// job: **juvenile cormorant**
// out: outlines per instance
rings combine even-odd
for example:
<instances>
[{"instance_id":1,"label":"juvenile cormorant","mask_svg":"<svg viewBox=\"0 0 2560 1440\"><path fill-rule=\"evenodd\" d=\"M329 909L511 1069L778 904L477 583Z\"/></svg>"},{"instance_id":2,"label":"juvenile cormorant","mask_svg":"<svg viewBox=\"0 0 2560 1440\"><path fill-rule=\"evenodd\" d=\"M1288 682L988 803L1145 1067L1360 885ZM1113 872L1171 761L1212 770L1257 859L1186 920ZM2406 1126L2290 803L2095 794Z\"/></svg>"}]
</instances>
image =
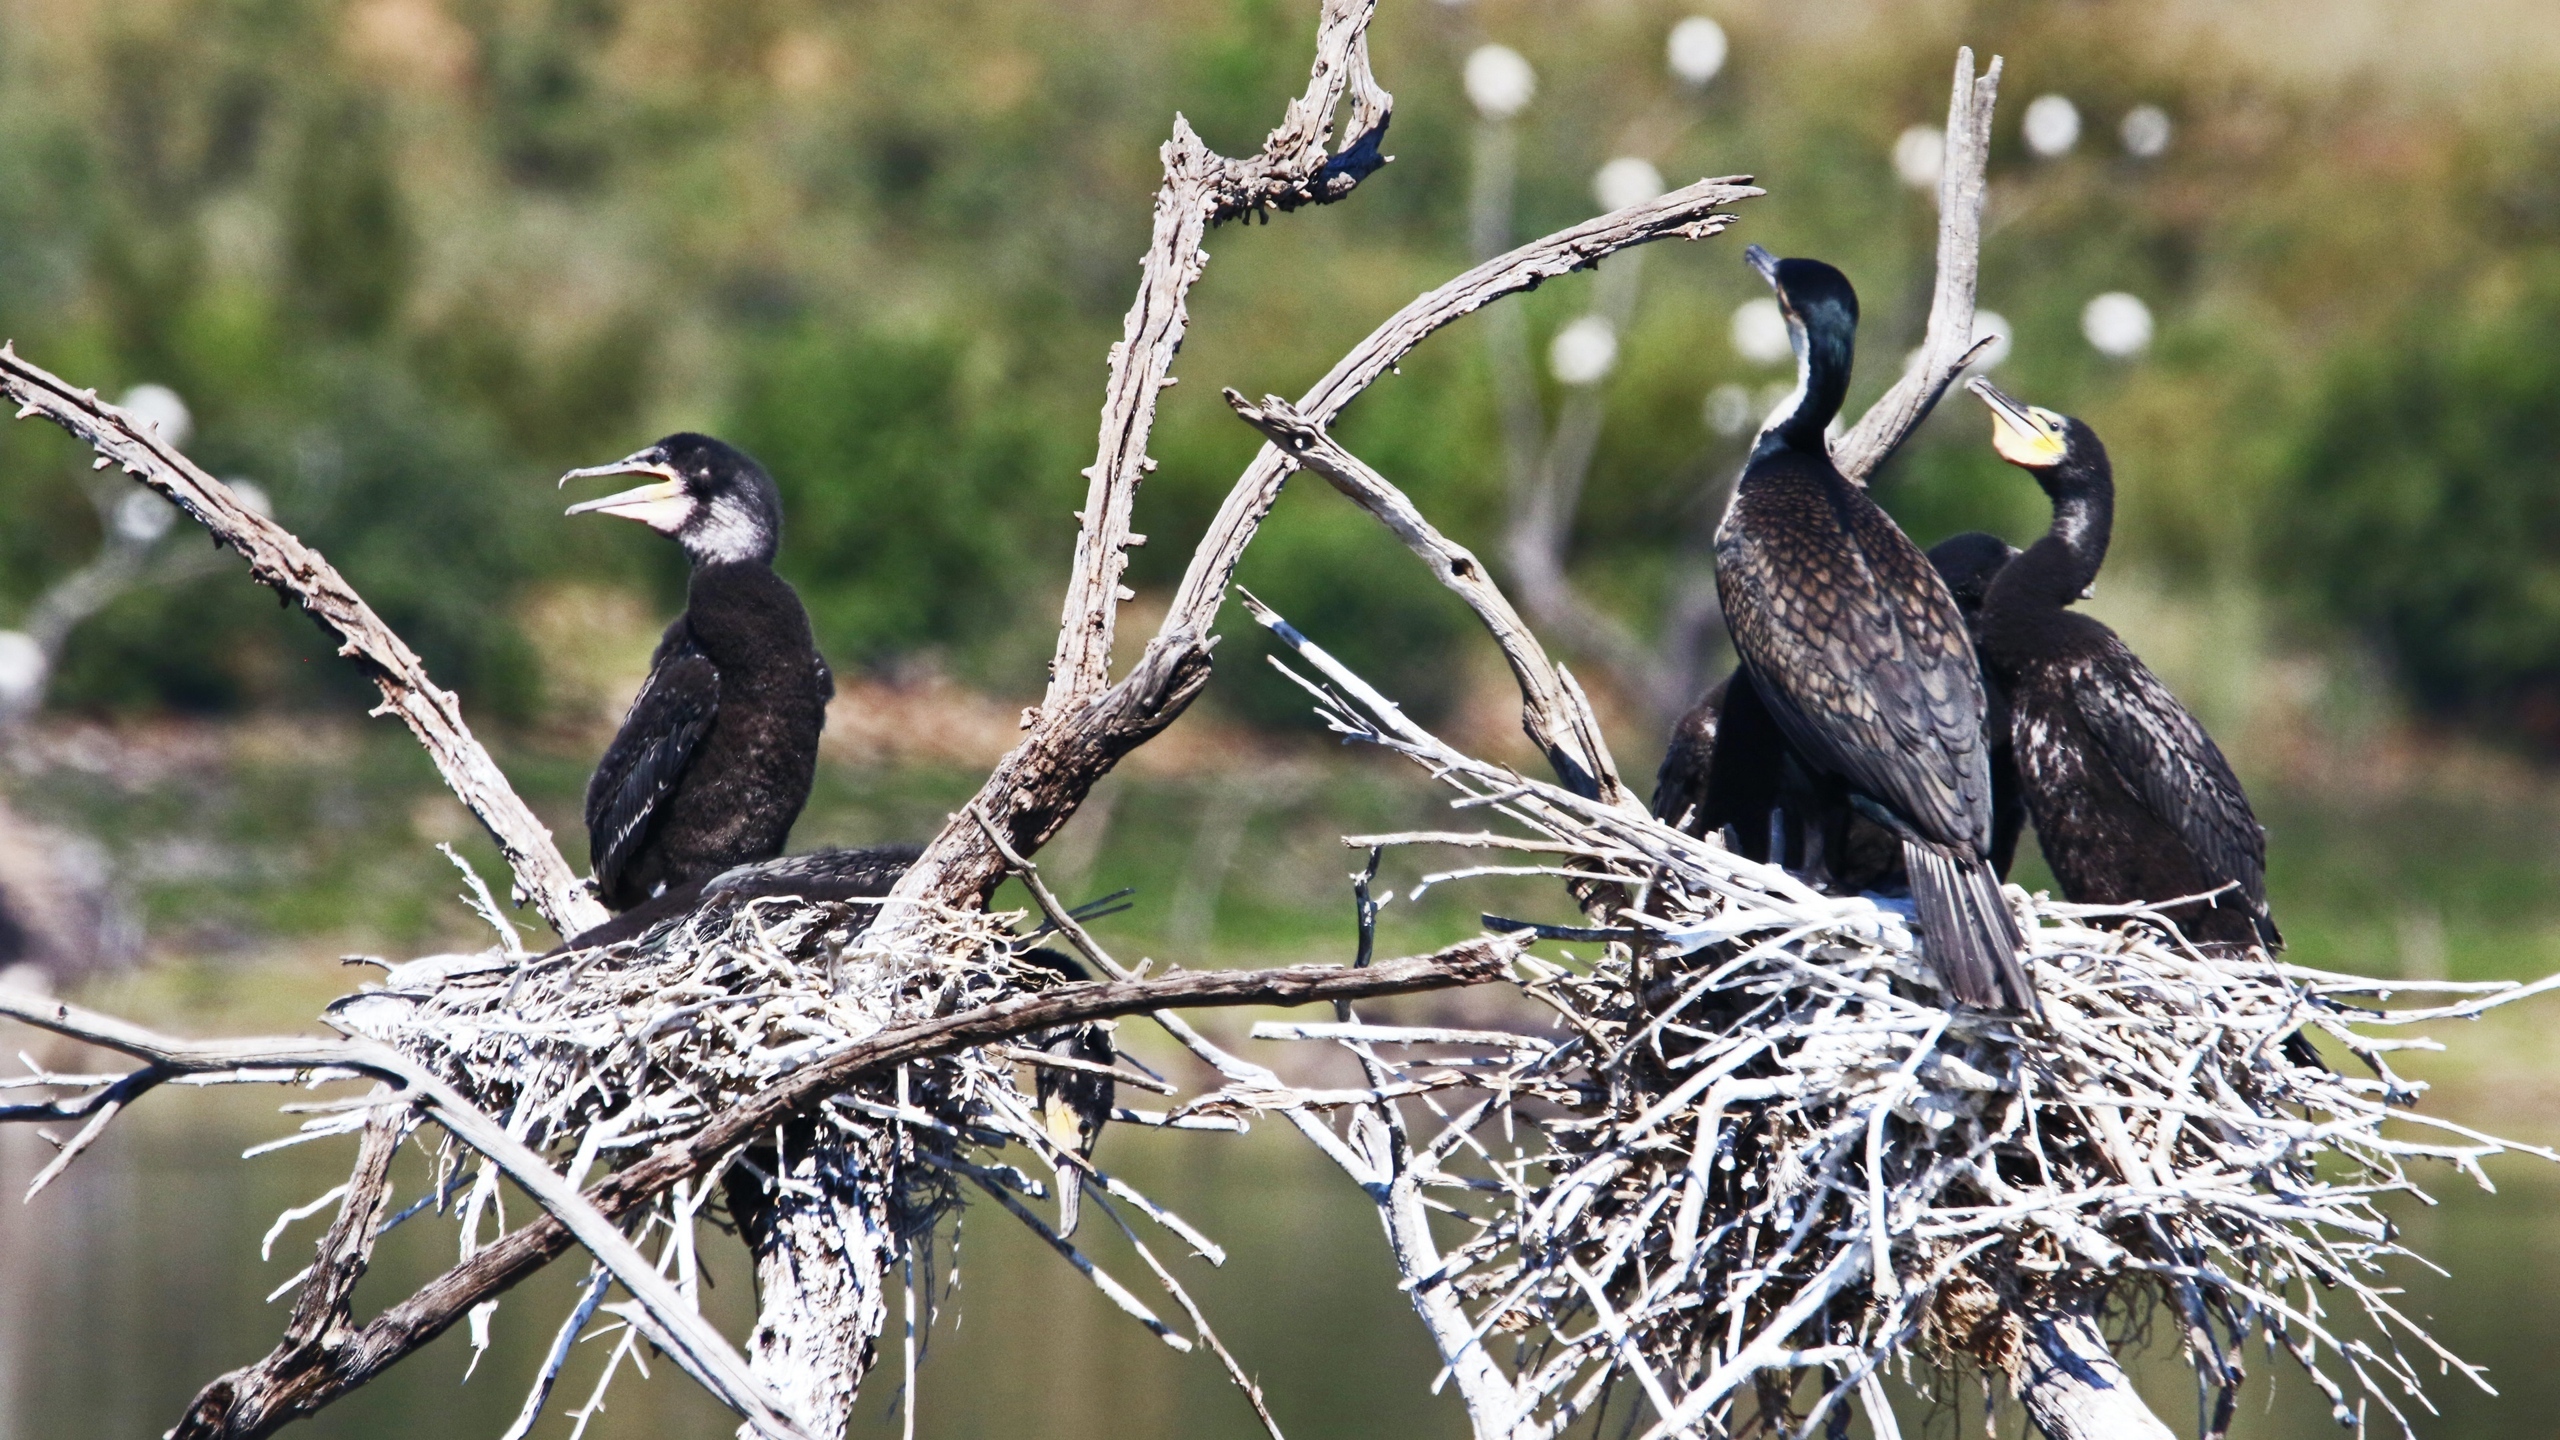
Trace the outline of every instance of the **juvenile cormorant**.
<instances>
[{"instance_id":1,"label":"juvenile cormorant","mask_svg":"<svg viewBox=\"0 0 2560 1440\"><path fill-rule=\"evenodd\" d=\"M1760 702L1747 672L1738 668L1709 690L1677 723L1658 773L1652 808L1656 817L1704 837L1729 829L1736 852L1756 861L1776 860L1820 885L1847 893L1907 891L1908 884L1895 835L1856 812L1836 786L1828 796L1817 789ZM1980 608L1993 575L2019 552L1994 535L1969 531L1942 541L1927 552L1928 561L1947 583L1978 649ZM1990 861L2004 879L2011 868L2025 817L2010 753L2006 699L1986 675L1986 723L1995 813Z\"/></svg>"},{"instance_id":2,"label":"juvenile cormorant","mask_svg":"<svg viewBox=\"0 0 2560 1440\"><path fill-rule=\"evenodd\" d=\"M781 530L780 496L772 480L751 458L718 440L685 432L611 464L570 471L562 479L633 475L656 477L648 484L568 509L630 518L677 540L692 564L687 610L667 628L653 659L651 672L590 782L585 807L595 885L607 907L626 911L671 888L709 879L732 867L778 856L809 793L832 680L795 591L771 569Z\"/></svg>"},{"instance_id":3,"label":"juvenile cormorant","mask_svg":"<svg viewBox=\"0 0 2560 1440\"><path fill-rule=\"evenodd\" d=\"M1035 1066L1035 1094L1042 1125L1057 1148L1089 1160L1116 1101L1115 1081L1088 1071ZM1053 1057L1108 1067L1118 1059L1109 1026L1098 1021L1060 1027L1026 1037L1032 1046ZM1082 1176L1071 1162L1055 1166L1060 1237L1071 1236L1078 1224ZM1057 950L1042 947L1023 952L1022 960L1054 972L1070 983L1088 981L1093 976L1079 961Z\"/></svg>"},{"instance_id":4,"label":"juvenile cormorant","mask_svg":"<svg viewBox=\"0 0 2560 1440\"><path fill-rule=\"evenodd\" d=\"M2024 944L1990 864L1993 812L1981 674L1961 615L1944 579L1863 489L1849 483L1830 459L1824 431L1846 397L1858 311L1854 292L1842 273L1821 261L1776 259L1755 245L1746 256L1776 291L1798 359L1799 385L1762 433L1717 531L1718 589L1727 624L1759 698L1799 756L1818 776L1845 786L1851 804L1899 837L1926 956L1957 1001L1989 1009L2031 1014L2035 992L2018 954Z\"/></svg>"},{"instance_id":5,"label":"juvenile cormorant","mask_svg":"<svg viewBox=\"0 0 2560 1440\"><path fill-rule=\"evenodd\" d=\"M2051 531L1998 574L1984 607L1984 666L2008 691L2016 766L2043 852L2065 898L2077 903L2123 904L2223 891L2217 898L2167 911L2191 941L2277 947L2282 944L2264 895L2265 836L2232 769L2202 726L2107 625L2068 608L2093 585L2109 544L2114 493L2111 465L2099 439L2083 421L2019 403L1980 378L1969 386L1993 411L1995 447L2003 458L2032 474L2053 503Z\"/></svg>"}]
</instances>

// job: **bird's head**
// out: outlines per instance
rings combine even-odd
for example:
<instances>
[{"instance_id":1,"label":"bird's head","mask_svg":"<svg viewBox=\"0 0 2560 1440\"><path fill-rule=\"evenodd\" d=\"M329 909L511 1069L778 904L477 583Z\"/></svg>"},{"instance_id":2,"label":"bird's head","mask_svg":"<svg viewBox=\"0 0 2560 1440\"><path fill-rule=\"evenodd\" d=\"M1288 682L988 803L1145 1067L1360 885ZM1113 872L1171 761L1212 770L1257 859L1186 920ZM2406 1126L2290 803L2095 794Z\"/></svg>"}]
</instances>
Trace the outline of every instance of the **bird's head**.
<instances>
[{"instance_id":1,"label":"bird's head","mask_svg":"<svg viewBox=\"0 0 2560 1440\"><path fill-rule=\"evenodd\" d=\"M1947 584L1961 612L1970 617L1979 611L1994 579L2002 568L2021 553L1998 536L1979 531L1962 533L1943 540L1927 552L1927 559Z\"/></svg>"},{"instance_id":2,"label":"bird's head","mask_svg":"<svg viewBox=\"0 0 2560 1440\"><path fill-rule=\"evenodd\" d=\"M782 526L779 489L759 464L744 453L714 438L689 432L671 435L617 462L567 471L561 480L627 476L650 476L650 483L569 507L566 514L599 513L634 520L677 540L695 565L725 562L770 562L777 550Z\"/></svg>"},{"instance_id":3,"label":"bird's head","mask_svg":"<svg viewBox=\"0 0 2560 1440\"><path fill-rule=\"evenodd\" d=\"M1966 386L1989 407L1994 420L1993 445L2000 457L2034 475L2048 494L2059 497L2089 483L2109 479L2105 449L2084 421L2040 407L2028 405L2002 392L1985 377L1975 377Z\"/></svg>"},{"instance_id":4,"label":"bird's head","mask_svg":"<svg viewBox=\"0 0 2560 1440\"><path fill-rule=\"evenodd\" d=\"M1859 322L1859 306L1855 290L1842 272L1824 261L1802 258L1779 258L1756 244L1746 247L1745 260L1772 287L1789 328L1791 344L1801 362L1821 347L1836 346L1844 365Z\"/></svg>"}]
</instances>

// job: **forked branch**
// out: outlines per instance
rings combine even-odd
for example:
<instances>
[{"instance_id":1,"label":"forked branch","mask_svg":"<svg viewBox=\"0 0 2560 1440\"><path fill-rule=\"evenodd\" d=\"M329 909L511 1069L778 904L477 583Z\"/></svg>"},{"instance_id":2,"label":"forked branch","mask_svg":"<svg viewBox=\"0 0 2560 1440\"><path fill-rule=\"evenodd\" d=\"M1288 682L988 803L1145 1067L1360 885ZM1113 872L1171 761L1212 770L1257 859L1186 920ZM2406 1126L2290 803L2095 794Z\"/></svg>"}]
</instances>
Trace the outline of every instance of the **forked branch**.
<instances>
[{"instance_id":1,"label":"forked branch","mask_svg":"<svg viewBox=\"0 0 2560 1440\"><path fill-rule=\"evenodd\" d=\"M1267 444L1239 478L1195 550L1165 620L1129 674L1070 715L1045 707L1030 735L998 764L970 807L996 820L1014 850L1031 854L1062 826L1092 787L1119 759L1176 719L1207 681L1213 625L1241 556L1295 465L1279 448ZM1735 218L1722 208L1764 193L1742 177L1699 180L1645 204L1587 220L1483 263L1409 303L1357 345L1293 405L1311 425L1328 425L1368 387L1437 330L1509 295L1526 291L1633 246L1675 236L1694 241L1720 232ZM1002 881L1008 868L1002 854L965 811L948 823L900 883L883 926L894 930L935 903L973 906Z\"/></svg>"}]
</instances>

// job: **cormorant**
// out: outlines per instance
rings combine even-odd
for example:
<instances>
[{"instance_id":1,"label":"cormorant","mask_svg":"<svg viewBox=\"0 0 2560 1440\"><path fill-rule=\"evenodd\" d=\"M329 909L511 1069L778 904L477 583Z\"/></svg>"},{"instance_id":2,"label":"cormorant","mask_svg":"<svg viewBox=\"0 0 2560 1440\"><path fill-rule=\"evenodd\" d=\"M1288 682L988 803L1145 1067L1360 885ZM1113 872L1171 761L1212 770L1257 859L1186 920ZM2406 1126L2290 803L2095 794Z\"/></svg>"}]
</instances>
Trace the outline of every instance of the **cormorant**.
<instances>
[{"instance_id":1,"label":"cormorant","mask_svg":"<svg viewBox=\"0 0 2560 1440\"><path fill-rule=\"evenodd\" d=\"M1089 1160L1116 1101L1116 1084L1110 1077L1082 1070L1035 1066L1035 1096L1044 1129L1057 1148ZM1108 1067L1118 1059L1109 1026L1091 1021L1026 1036L1030 1045L1054 1057ZM1062 1238L1073 1234L1079 1219L1082 1174L1071 1161L1055 1165L1059 1220L1057 1230ZM1093 976L1079 961L1057 950L1042 947L1023 952L1022 960L1056 973L1069 983L1088 981Z\"/></svg>"},{"instance_id":2,"label":"cormorant","mask_svg":"<svg viewBox=\"0 0 2560 1440\"><path fill-rule=\"evenodd\" d=\"M2019 403L1979 377L1969 384L1994 414L1994 445L2001 457L2032 474L2052 502L2051 531L1998 574L1985 604L1982 652L1986 668L2008 692L2016 764L2043 853L2066 899L2077 903L2124 904L2224 891L2218 897L2168 911L2191 941L2279 948L2282 942L2265 900L2265 836L2231 767L2202 726L2108 626L2068 608L2093 585L2109 544L2114 493L2110 462L2100 441L2083 421Z\"/></svg>"},{"instance_id":3,"label":"cormorant","mask_svg":"<svg viewBox=\"0 0 2560 1440\"><path fill-rule=\"evenodd\" d=\"M1715 685L1677 723L1658 773L1652 808L1656 817L1703 837L1729 829L1736 852L1763 863L1773 858L1821 885L1847 893L1908 891L1897 837L1849 807L1844 793L1820 795L1756 695L1747 672L1738 668ZM1992 576L2019 552L1994 535L1969 531L1942 541L1927 552L1927 559L1947 583L1978 649L1980 608ZM2004 879L2012 866L2025 815L2009 747L2006 699L1986 675L1986 722L1994 811L1991 863Z\"/></svg>"},{"instance_id":4,"label":"cormorant","mask_svg":"<svg viewBox=\"0 0 2560 1440\"><path fill-rule=\"evenodd\" d=\"M1858 311L1854 291L1840 271L1819 261L1775 258L1755 244L1745 255L1776 291L1798 359L1799 384L1760 436L1717 531L1718 592L1732 637L1759 699L1815 778L1843 786L1850 804L1898 837L1913 893L1924 952L1956 1001L1988 1009L2032 1014L2036 997L2019 955L2024 943L1990 864L1993 812L1981 672L1955 600L1927 559L1862 489L1849 483L1830 459L1824 431L1846 397Z\"/></svg>"},{"instance_id":5,"label":"cormorant","mask_svg":"<svg viewBox=\"0 0 2560 1440\"><path fill-rule=\"evenodd\" d=\"M613 464L569 471L561 480L618 475L656 476L651 484L570 507L568 514L595 512L635 520L677 540L692 564L687 609L665 630L648 678L590 782L585 806L595 886L608 908L627 911L659 894L780 853L810 790L832 677L815 648L810 623L794 590L771 569L781 530L780 498L773 481L752 458L710 437L680 432Z\"/></svg>"}]
</instances>

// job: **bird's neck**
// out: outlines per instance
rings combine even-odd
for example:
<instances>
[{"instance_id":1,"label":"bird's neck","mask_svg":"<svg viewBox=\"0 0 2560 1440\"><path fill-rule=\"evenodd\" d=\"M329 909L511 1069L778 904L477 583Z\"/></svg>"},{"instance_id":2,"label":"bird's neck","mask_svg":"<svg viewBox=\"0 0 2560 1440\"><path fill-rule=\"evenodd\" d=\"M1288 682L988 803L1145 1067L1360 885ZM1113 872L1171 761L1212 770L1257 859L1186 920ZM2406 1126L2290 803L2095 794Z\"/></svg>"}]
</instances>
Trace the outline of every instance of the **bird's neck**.
<instances>
[{"instance_id":1,"label":"bird's neck","mask_svg":"<svg viewBox=\"0 0 2560 1440\"><path fill-rule=\"evenodd\" d=\"M1987 609L2007 600L2063 607L2081 598L2093 586L2109 547L2112 524L2112 486L2090 482L2080 477L2061 477L2053 486L2053 519L2047 534L2003 569L1994 582Z\"/></svg>"},{"instance_id":2,"label":"bird's neck","mask_svg":"<svg viewBox=\"0 0 2560 1440\"><path fill-rule=\"evenodd\" d=\"M1826 429L1839 412L1846 396L1852 368L1852 344L1848 336L1825 333L1808 333L1798 352L1798 384L1793 394L1777 410L1779 417L1764 430L1754 451L1754 459L1782 450L1828 455Z\"/></svg>"}]
</instances>

